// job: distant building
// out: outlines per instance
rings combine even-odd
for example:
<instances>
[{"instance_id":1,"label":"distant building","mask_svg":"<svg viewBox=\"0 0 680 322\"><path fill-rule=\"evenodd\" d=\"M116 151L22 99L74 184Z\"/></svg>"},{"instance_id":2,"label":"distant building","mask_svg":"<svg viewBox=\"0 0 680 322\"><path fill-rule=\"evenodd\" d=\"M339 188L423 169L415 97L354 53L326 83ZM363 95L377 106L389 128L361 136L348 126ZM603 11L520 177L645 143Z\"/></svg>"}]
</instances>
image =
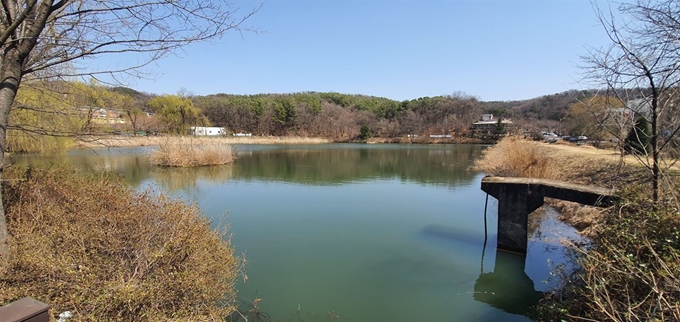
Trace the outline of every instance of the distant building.
<instances>
[{"instance_id":1,"label":"distant building","mask_svg":"<svg viewBox=\"0 0 680 322\"><path fill-rule=\"evenodd\" d=\"M197 136L217 136L224 135L227 133L226 132L225 128L221 127L191 127L191 134Z\"/></svg>"},{"instance_id":2,"label":"distant building","mask_svg":"<svg viewBox=\"0 0 680 322\"><path fill-rule=\"evenodd\" d=\"M495 118L492 114L482 114L480 120L471 125L470 129L470 133L472 137L479 138L497 138L499 135L499 131L498 127L499 123L499 118ZM500 124L506 127L505 129L506 131L513 126L513 122L509 119L505 118L500 119Z\"/></svg>"}]
</instances>

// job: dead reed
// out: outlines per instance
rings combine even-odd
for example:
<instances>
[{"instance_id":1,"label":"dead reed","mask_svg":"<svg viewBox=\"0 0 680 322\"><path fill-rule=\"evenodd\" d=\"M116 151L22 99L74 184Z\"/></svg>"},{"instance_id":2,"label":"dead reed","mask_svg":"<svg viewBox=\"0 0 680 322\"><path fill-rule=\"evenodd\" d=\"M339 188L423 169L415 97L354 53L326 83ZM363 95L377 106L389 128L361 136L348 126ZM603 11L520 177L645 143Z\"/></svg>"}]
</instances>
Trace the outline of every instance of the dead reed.
<instances>
[{"instance_id":1,"label":"dead reed","mask_svg":"<svg viewBox=\"0 0 680 322\"><path fill-rule=\"evenodd\" d=\"M210 139L197 140L193 138L174 137L168 138L157 146L156 150L151 153L150 158L151 164L160 166L173 167L187 167L206 166L221 165L231 163L234 159L234 153L233 146L221 143L219 140L208 140Z\"/></svg>"},{"instance_id":2,"label":"dead reed","mask_svg":"<svg viewBox=\"0 0 680 322\"><path fill-rule=\"evenodd\" d=\"M509 177L521 177L551 179L560 179L560 171L555 160L549 154L546 150L542 148L540 143L511 137L506 137L493 146L484 151L483 157L475 163L475 169L485 172L490 175Z\"/></svg>"}]
</instances>

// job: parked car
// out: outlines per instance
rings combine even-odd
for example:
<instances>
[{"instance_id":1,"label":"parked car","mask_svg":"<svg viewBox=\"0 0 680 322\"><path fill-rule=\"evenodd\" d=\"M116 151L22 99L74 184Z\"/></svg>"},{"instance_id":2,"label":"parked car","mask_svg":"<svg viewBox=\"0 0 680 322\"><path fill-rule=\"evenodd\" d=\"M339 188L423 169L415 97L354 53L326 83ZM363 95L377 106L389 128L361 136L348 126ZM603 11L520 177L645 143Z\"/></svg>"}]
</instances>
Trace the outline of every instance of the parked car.
<instances>
[{"instance_id":1,"label":"parked car","mask_svg":"<svg viewBox=\"0 0 680 322\"><path fill-rule=\"evenodd\" d=\"M583 141L588 140L588 137L586 136L578 136L577 139L579 141Z\"/></svg>"}]
</instances>

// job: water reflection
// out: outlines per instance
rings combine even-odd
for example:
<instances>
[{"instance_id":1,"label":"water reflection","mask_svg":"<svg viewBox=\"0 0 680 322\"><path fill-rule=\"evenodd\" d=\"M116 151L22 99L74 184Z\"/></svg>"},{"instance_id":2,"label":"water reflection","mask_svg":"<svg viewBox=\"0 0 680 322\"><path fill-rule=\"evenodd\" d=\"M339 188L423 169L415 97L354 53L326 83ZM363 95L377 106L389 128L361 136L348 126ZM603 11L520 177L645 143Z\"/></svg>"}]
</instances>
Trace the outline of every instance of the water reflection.
<instances>
[{"instance_id":1,"label":"water reflection","mask_svg":"<svg viewBox=\"0 0 680 322\"><path fill-rule=\"evenodd\" d=\"M469 184L477 174L467 170L485 147L473 145L441 147L417 146L396 148L389 145L323 145L321 146L291 146L280 149L270 149L262 151L242 151L234 165L236 174L240 178L252 180L273 180L306 184L332 185L381 178L395 178L427 184L438 184L454 186Z\"/></svg>"},{"instance_id":2,"label":"water reflection","mask_svg":"<svg viewBox=\"0 0 680 322\"><path fill-rule=\"evenodd\" d=\"M495 263L493 272L481 273L475 283L473 297L477 301L485 303L511 314L527 315L533 305L536 305L542 296L542 293L534 289L534 283L525 272L525 263L526 259L524 255L516 254L496 249Z\"/></svg>"},{"instance_id":3,"label":"water reflection","mask_svg":"<svg viewBox=\"0 0 680 322\"><path fill-rule=\"evenodd\" d=\"M474 145L450 146L420 146L336 144L337 145L289 146L270 146L250 145L237 147L238 157L231 166L203 167L188 169L168 169L150 166L147 155L153 147L93 149L71 151L67 155L47 157L27 154L12 156L16 164L31 164L70 163L86 171L113 171L120 174L134 186L138 186L145 180L149 179L172 191L195 192L199 180L204 180L214 183L223 183L230 179L274 181L289 182L308 185L335 185L368 180L397 178L406 181L455 187L470 184L477 174L467 170L485 147Z\"/></svg>"},{"instance_id":4,"label":"water reflection","mask_svg":"<svg viewBox=\"0 0 680 322\"><path fill-rule=\"evenodd\" d=\"M222 166L186 168L178 168L178 169L159 167L154 167L151 172L151 177L156 184L160 185L163 189L171 191L179 191L192 192L198 190L199 185L199 181L203 181L216 184L223 183L234 177L233 165L220 165Z\"/></svg>"}]
</instances>

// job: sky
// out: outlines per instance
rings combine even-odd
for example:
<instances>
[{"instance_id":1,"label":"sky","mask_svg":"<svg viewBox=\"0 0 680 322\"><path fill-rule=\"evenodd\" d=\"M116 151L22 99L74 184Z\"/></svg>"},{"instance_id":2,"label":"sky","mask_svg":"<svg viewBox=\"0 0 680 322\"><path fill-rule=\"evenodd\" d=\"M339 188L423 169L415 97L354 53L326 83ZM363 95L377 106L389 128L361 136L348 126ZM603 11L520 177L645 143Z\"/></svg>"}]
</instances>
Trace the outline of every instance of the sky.
<instances>
[{"instance_id":1,"label":"sky","mask_svg":"<svg viewBox=\"0 0 680 322\"><path fill-rule=\"evenodd\" d=\"M270 0L245 24L261 29L262 33L231 33L219 40L191 45L152 64L148 71L155 75L150 79L126 80L126 85L139 91L158 94L173 94L184 88L196 95L223 93L234 94L282 93L309 91L372 95L402 100L464 92L485 101L527 99L574 89L585 89L589 86L582 81L581 56L586 55L589 47L602 47L608 44L602 27L597 20L590 2L584 0L274 0ZM238 0L243 12L257 5L254 1Z\"/></svg>"}]
</instances>

